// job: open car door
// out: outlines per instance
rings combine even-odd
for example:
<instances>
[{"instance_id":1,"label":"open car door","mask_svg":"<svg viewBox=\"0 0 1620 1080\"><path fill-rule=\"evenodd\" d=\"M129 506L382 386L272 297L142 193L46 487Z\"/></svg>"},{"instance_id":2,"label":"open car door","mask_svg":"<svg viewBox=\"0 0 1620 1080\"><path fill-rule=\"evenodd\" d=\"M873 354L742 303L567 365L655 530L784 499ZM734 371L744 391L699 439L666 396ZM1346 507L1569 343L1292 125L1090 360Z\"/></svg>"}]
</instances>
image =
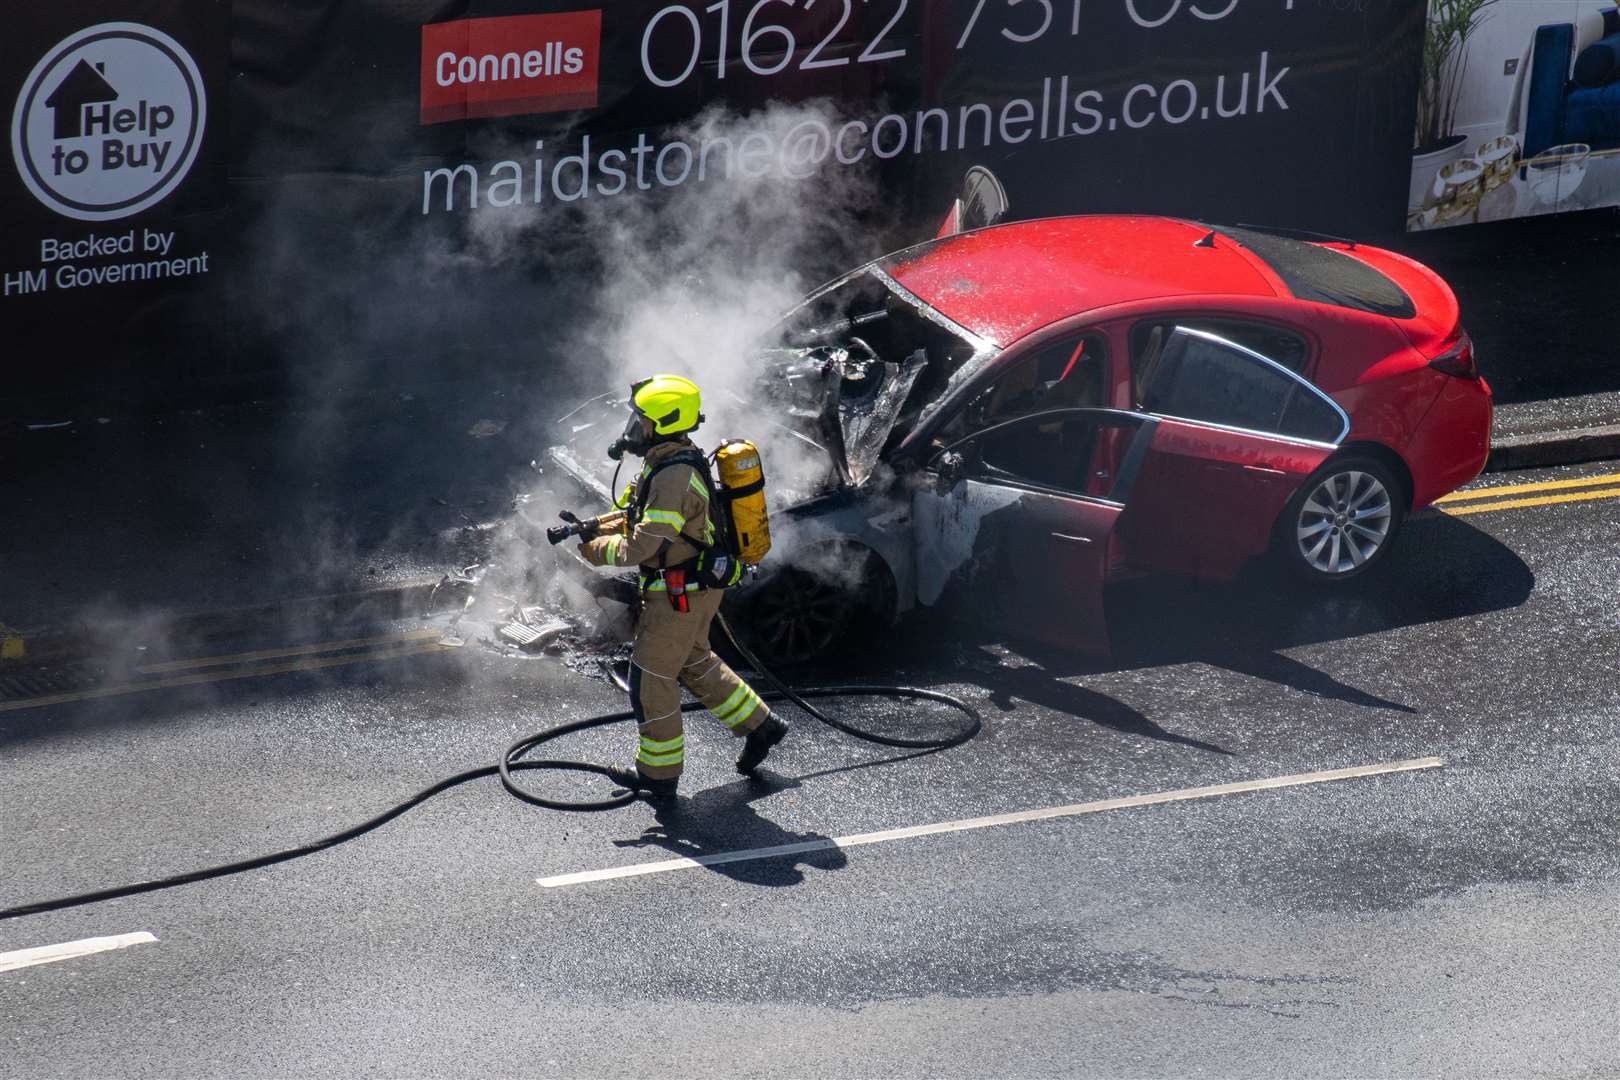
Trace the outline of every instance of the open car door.
<instances>
[{"instance_id":1,"label":"open car door","mask_svg":"<svg viewBox=\"0 0 1620 1080\"><path fill-rule=\"evenodd\" d=\"M997 424L969 436L938 455L913 499L918 601L976 625L1062 647L1105 656L1110 649L1103 594L1112 539L1155 425L1149 418L1114 410L1074 408L1046 411ZM1093 465L1099 447L1111 431L1130 441L1123 462L1100 491Z\"/></svg>"},{"instance_id":2,"label":"open car door","mask_svg":"<svg viewBox=\"0 0 1620 1080\"><path fill-rule=\"evenodd\" d=\"M1131 505L1119 526L1126 563L1135 568L1191 574L1210 581L1233 577L1247 559L1267 549L1279 513L1309 475L1334 452L1349 431L1349 419L1331 399L1299 375L1253 351L1204 331L1178 328L1145 360L1139 393L1139 408L1156 420L1153 440L1145 453Z\"/></svg>"},{"instance_id":3,"label":"open car door","mask_svg":"<svg viewBox=\"0 0 1620 1080\"><path fill-rule=\"evenodd\" d=\"M973 166L966 172L959 196L955 199L935 235L936 239L998 223L1007 214L1009 203L1004 186L990 169L982 166Z\"/></svg>"}]
</instances>

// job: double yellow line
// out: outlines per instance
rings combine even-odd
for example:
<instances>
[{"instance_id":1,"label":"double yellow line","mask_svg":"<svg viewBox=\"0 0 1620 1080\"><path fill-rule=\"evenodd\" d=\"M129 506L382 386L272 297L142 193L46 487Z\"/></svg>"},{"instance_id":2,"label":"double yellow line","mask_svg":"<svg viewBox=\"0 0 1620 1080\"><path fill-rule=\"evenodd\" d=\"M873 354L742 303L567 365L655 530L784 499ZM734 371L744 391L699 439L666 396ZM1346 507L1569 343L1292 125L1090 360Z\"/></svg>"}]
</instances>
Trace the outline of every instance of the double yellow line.
<instances>
[{"instance_id":1,"label":"double yellow line","mask_svg":"<svg viewBox=\"0 0 1620 1080\"><path fill-rule=\"evenodd\" d=\"M135 674L157 677L20 700L0 702L0 712L118 696L174 687L208 684L291 672L312 671L367 662L381 661L444 651L452 647L441 643L442 631L423 629L403 634L292 646L227 655L165 662L136 667ZM265 665L264 660L282 661Z\"/></svg>"},{"instance_id":2,"label":"double yellow line","mask_svg":"<svg viewBox=\"0 0 1620 1080\"><path fill-rule=\"evenodd\" d=\"M1456 516L1556 504L1620 498L1620 474L1601 475L1535 483L1516 484L1457 491L1436 501L1436 505L1442 512Z\"/></svg>"}]
</instances>

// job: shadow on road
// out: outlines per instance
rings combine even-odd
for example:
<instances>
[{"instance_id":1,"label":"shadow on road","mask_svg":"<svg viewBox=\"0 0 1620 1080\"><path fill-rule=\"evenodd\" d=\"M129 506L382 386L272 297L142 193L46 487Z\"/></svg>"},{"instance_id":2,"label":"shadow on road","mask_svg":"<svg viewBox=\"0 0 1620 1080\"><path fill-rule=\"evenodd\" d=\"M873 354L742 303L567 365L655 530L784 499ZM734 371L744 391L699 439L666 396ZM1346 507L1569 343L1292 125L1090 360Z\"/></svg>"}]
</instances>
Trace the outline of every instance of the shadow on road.
<instances>
[{"instance_id":1,"label":"shadow on road","mask_svg":"<svg viewBox=\"0 0 1620 1080\"><path fill-rule=\"evenodd\" d=\"M751 804L774 793L799 786L800 781L762 770L758 779L746 779L696 792L692 797L679 797L669 805L655 807L656 823L634 840L613 841L620 848L657 847L683 857L695 858L729 852L827 841L822 833L789 831L759 814ZM835 871L848 864L843 850L825 847L767 858L707 865L707 869L744 883L776 887L796 885L804 880L803 866Z\"/></svg>"},{"instance_id":2,"label":"shadow on road","mask_svg":"<svg viewBox=\"0 0 1620 1080\"><path fill-rule=\"evenodd\" d=\"M1347 642L1345 673L1365 662L1348 643L1356 637L1482 615L1523 605L1535 586L1535 576L1520 557L1494 537L1457 518L1431 512L1409 519L1386 565L1370 575L1333 588L1307 588L1257 561L1235 582L1206 586L1182 579L1149 577L1112 586L1107 601L1113 655L1101 658L1021 642L1005 643L959 622L934 631L926 619L913 619L912 633L895 637L902 644L878 654L882 663L865 663L861 675L874 678L898 665L938 670L943 649L956 659L960 678L985 688L995 706L1009 711L1017 698L1125 733L1213 753L1227 753L1223 748L1164 729L1137 709L1072 681L1102 672L1200 662L1325 699L1411 714L1411 706L1375 695L1286 653L1303 646ZM994 654L1004 650L1027 663L1010 666Z\"/></svg>"},{"instance_id":3,"label":"shadow on road","mask_svg":"<svg viewBox=\"0 0 1620 1080\"><path fill-rule=\"evenodd\" d=\"M1368 575L1331 587L1308 587L1257 561L1233 584L1203 587L1171 579L1146 579L1117 586L1109 598L1109 616L1114 645L1113 669L1200 660L1312 693L1356 703L1401 709L1396 703L1379 701L1279 653L1283 650L1485 614L1521 606L1533 591L1535 576L1517 554L1490 535L1458 519L1431 512L1409 520L1385 564Z\"/></svg>"},{"instance_id":4,"label":"shadow on road","mask_svg":"<svg viewBox=\"0 0 1620 1080\"><path fill-rule=\"evenodd\" d=\"M1123 733L1218 754L1229 755L1228 751L1216 744L1181 735L1163 728L1138 710L1111 697L1063 680L1061 664L1056 672L1036 663L1025 666L1000 669L994 677L979 680L989 693L991 702L1004 712L1014 711L1018 699Z\"/></svg>"}]
</instances>

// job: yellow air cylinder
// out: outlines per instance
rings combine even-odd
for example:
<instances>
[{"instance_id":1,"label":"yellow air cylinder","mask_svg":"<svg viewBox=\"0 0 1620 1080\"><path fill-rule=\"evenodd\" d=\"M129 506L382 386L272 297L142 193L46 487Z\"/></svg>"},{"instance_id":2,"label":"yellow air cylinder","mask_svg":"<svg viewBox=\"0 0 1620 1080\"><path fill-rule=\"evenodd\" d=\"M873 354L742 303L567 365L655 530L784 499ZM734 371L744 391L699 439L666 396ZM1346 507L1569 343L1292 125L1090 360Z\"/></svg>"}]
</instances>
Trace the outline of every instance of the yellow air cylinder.
<instances>
[{"instance_id":1,"label":"yellow air cylinder","mask_svg":"<svg viewBox=\"0 0 1620 1080\"><path fill-rule=\"evenodd\" d=\"M762 561L771 546L761 461L757 448L750 441L738 439L726 442L716 453L718 480L728 506L732 532L738 548L738 556L744 564L755 565Z\"/></svg>"}]
</instances>

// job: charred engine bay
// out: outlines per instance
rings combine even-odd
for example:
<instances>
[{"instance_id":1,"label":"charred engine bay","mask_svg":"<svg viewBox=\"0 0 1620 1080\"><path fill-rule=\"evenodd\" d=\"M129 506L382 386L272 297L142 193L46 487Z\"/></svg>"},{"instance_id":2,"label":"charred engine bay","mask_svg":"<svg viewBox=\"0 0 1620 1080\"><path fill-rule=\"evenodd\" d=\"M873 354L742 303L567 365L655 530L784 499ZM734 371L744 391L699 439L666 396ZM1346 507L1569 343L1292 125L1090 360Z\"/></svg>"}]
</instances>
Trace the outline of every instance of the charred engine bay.
<instances>
[{"instance_id":1,"label":"charred engine bay","mask_svg":"<svg viewBox=\"0 0 1620 1080\"><path fill-rule=\"evenodd\" d=\"M749 438L761 449L766 469L768 501L773 514L836 488L859 488L867 484L897 445L945 401L947 392L994 355L994 348L953 326L873 267L867 266L816 291L760 337L745 357L719 358L696 377L703 391L706 420L695 439L704 446L735 437ZM550 457L587 488L601 496L612 490L612 467L602 454L623 421L626 400L614 392L587 400L558 420L557 431L563 442L551 449Z\"/></svg>"},{"instance_id":2,"label":"charred engine bay","mask_svg":"<svg viewBox=\"0 0 1620 1080\"><path fill-rule=\"evenodd\" d=\"M749 584L791 585L798 578L807 602L838 607L867 587L884 530L871 524L896 508L884 483L894 450L950 397L950 391L995 354L993 348L950 325L873 267L863 268L817 291L757 339L740 362L728 364L722 356L699 376L705 418L693 441L709 450L732 438L747 438L761 450L775 543L764 570ZM582 515L598 513L619 498L639 470L608 459L605 451L622 427L629 402L621 392L608 391L581 402L553 423L557 444L548 449L544 490L518 498L519 532L532 538L544 527L539 520L564 510ZM517 616L530 609L573 621L577 646L595 648L613 637L600 626L602 605L615 607L600 582L576 560L511 552L478 558L497 567L482 570L476 591L502 594L509 632L485 635L501 647L542 648L528 636L542 628ZM844 515L826 515L824 497L856 494ZM535 562L552 566L554 573L535 573ZM546 589L564 591L546 600Z\"/></svg>"}]
</instances>

